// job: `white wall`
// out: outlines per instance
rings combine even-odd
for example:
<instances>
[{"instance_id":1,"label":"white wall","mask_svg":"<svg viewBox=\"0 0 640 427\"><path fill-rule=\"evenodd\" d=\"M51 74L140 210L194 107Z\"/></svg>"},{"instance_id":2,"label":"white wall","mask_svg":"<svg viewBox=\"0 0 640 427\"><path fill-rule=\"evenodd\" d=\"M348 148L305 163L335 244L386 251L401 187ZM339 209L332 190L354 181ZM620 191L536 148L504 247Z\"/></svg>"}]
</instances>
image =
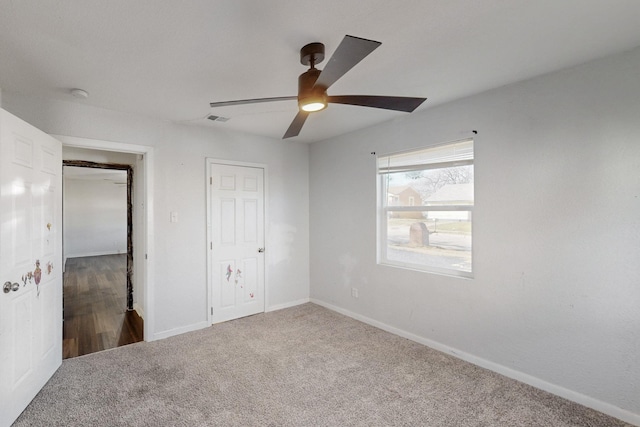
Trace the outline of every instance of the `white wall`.
<instances>
[{"instance_id":1,"label":"white wall","mask_svg":"<svg viewBox=\"0 0 640 427\"><path fill-rule=\"evenodd\" d=\"M216 129L175 124L135 115L85 106L80 103L30 97L4 91L3 96L4 108L48 133L142 145L153 147L153 220L155 279L149 285L153 290L154 331L145 339L153 339L205 326L207 317L205 169L205 157L268 164L268 222L266 228L266 250L267 310L309 300L308 145L222 131ZM179 213L179 223L169 223L171 210Z\"/></svg>"},{"instance_id":2,"label":"white wall","mask_svg":"<svg viewBox=\"0 0 640 427\"><path fill-rule=\"evenodd\" d=\"M99 255L127 253L127 185L116 185L111 181L64 177L64 236L63 240L65 261L68 258ZM126 171L117 171L125 183L127 179Z\"/></svg>"},{"instance_id":3,"label":"white wall","mask_svg":"<svg viewBox=\"0 0 640 427\"><path fill-rule=\"evenodd\" d=\"M364 130L310 146L311 298L317 301L521 379L640 424L640 78L640 49L481 94ZM461 139L475 128L479 132L475 140L474 280L470 280L376 265L376 161L370 152L385 153ZM359 288L359 299L351 298L350 287Z\"/></svg>"}]
</instances>

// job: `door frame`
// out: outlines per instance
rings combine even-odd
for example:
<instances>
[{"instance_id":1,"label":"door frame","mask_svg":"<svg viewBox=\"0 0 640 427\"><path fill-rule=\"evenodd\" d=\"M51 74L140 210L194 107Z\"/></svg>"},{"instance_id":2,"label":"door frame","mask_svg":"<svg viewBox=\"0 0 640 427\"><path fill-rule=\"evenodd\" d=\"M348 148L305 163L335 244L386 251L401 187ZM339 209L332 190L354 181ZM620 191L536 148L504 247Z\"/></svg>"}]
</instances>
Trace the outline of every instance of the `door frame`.
<instances>
[{"instance_id":1,"label":"door frame","mask_svg":"<svg viewBox=\"0 0 640 427\"><path fill-rule=\"evenodd\" d=\"M155 326L154 287L149 284L154 283L155 268L154 247L154 222L153 197L154 191L153 172L154 152L153 147L142 145L51 134L52 136L62 142L63 147L70 147L137 154L142 156L141 162L143 173L134 175L135 179L139 179L136 191L142 194L143 212L136 214L133 222L138 232L140 237L136 243L137 253L144 256L137 257L141 261L134 263L138 268L133 270L134 280L144 293L141 317L144 319L143 328L144 341L154 341Z\"/></svg>"},{"instance_id":2,"label":"door frame","mask_svg":"<svg viewBox=\"0 0 640 427\"><path fill-rule=\"evenodd\" d=\"M210 184L212 179L210 166L213 164L219 164L229 166L234 166L258 168L263 170L263 220L265 256L264 263L264 291L263 312L267 312L268 302L268 276L267 271L269 247L268 240L269 233L267 225L269 224L268 215L269 210L268 207L268 168L266 164L228 160L224 159L210 158L205 158L205 166L206 210L206 220L207 238L206 243L207 265L207 324L212 325L213 319L212 308L211 304L213 280L212 273L213 268L211 259L213 238L212 233L213 228L211 206L211 189Z\"/></svg>"},{"instance_id":3,"label":"door frame","mask_svg":"<svg viewBox=\"0 0 640 427\"><path fill-rule=\"evenodd\" d=\"M133 256L134 252L133 245L133 207L132 203L133 193L133 167L127 164L107 163L103 163L81 160L63 160L63 172L64 166L97 169L118 170L126 172L127 178L127 246L126 281L126 307L127 311L133 311L133 283L132 279L133 265ZM63 249L63 256L66 261L66 257ZM64 203L63 205L63 216L64 214Z\"/></svg>"}]
</instances>

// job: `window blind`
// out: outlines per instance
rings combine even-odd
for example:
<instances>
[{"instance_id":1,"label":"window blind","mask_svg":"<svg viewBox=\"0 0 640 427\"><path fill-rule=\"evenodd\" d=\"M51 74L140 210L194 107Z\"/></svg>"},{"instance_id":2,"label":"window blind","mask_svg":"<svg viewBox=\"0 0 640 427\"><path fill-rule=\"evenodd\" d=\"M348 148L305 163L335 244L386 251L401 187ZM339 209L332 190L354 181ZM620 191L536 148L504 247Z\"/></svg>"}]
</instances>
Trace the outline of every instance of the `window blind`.
<instances>
[{"instance_id":1,"label":"window blind","mask_svg":"<svg viewBox=\"0 0 640 427\"><path fill-rule=\"evenodd\" d=\"M418 170L433 169L448 167L461 166L473 164L473 138L460 141L414 151L378 156L378 173L383 174L414 171Z\"/></svg>"}]
</instances>

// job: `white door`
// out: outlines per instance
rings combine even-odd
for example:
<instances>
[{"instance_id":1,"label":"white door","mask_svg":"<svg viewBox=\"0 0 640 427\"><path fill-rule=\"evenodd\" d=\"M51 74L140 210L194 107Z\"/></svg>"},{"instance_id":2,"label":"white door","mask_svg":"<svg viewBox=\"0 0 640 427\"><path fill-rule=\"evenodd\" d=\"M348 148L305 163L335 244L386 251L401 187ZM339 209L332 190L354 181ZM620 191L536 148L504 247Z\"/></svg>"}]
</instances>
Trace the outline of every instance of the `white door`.
<instances>
[{"instance_id":1,"label":"white door","mask_svg":"<svg viewBox=\"0 0 640 427\"><path fill-rule=\"evenodd\" d=\"M61 238L61 143L4 110L0 110L0 284L2 288L0 292L0 426L8 426L15 420L62 363L62 291Z\"/></svg>"},{"instance_id":2,"label":"white door","mask_svg":"<svg viewBox=\"0 0 640 427\"><path fill-rule=\"evenodd\" d=\"M264 168L209 163L209 206L210 300L212 311L212 324L258 313L264 311Z\"/></svg>"}]
</instances>

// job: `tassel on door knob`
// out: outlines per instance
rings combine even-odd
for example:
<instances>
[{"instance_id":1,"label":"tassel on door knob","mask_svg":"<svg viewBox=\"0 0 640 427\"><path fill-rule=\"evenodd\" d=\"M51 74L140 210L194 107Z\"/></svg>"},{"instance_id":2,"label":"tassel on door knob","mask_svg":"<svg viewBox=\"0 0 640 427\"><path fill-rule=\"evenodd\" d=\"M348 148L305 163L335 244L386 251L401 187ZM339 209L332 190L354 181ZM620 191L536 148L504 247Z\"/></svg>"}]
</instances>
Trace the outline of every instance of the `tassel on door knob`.
<instances>
[{"instance_id":1,"label":"tassel on door knob","mask_svg":"<svg viewBox=\"0 0 640 427\"><path fill-rule=\"evenodd\" d=\"M4 293L9 293L10 291L14 291L14 292L18 290L20 286L18 283L12 283L8 281L4 283L3 289Z\"/></svg>"},{"instance_id":2,"label":"tassel on door knob","mask_svg":"<svg viewBox=\"0 0 640 427\"><path fill-rule=\"evenodd\" d=\"M263 253L265 250L265 248L259 248L258 251L259 253Z\"/></svg>"}]
</instances>

